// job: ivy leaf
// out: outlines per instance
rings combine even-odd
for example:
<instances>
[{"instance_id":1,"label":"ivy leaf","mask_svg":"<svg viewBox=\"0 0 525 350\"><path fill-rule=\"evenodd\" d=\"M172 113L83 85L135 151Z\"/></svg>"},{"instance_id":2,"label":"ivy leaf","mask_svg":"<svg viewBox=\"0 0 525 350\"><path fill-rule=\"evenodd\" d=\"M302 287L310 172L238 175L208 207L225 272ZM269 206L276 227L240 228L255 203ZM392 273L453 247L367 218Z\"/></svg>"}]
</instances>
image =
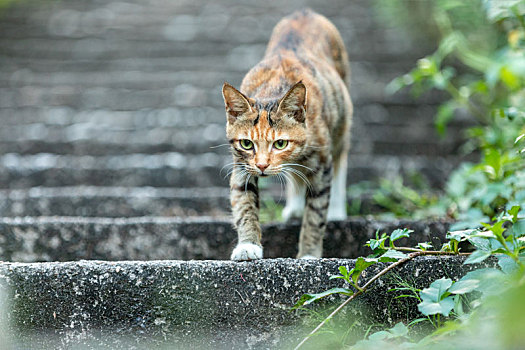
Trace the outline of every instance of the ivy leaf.
<instances>
[{"instance_id":1,"label":"ivy leaf","mask_svg":"<svg viewBox=\"0 0 525 350\"><path fill-rule=\"evenodd\" d=\"M467 240L478 250L488 251L491 250L490 245L490 241L485 238L479 237L472 237Z\"/></svg>"},{"instance_id":2,"label":"ivy leaf","mask_svg":"<svg viewBox=\"0 0 525 350\"><path fill-rule=\"evenodd\" d=\"M389 249L388 251L379 257L379 261L382 262L394 262L407 257L408 256L404 253L400 251L393 249Z\"/></svg>"},{"instance_id":3,"label":"ivy leaf","mask_svg":"<svg viewBox=\"0 0 525 350\"><path fill-rule=\"evenodd\" d=\"M429 242L425 242L423 243L419 243L418 242L417 247L422 250L432 249L433 247L431 243Z\"/></svg>"},{"instance_id":4,"label":"ivy leaf","mask_svg":"<svg viewBox=\"0 0 525 350\"><path fill-rule=\"evenodd\" d=\"M310 294L303 294L296 304L291 309L296 309L302 306L310 304L318 300L330 295L337 294L341 294L349 296L353 294L352 290L345 288L333 288L326 291L320 293Z\"/></svg>"},{"instance_id":5,"label":"ivy leaf","mask_svg":"<svg viewBox=\"0 0 525 350\"><path fill-rule=\"evenodd\" d=\"M472 264L479 263L483 261L489 257L492 253L491 251L477 250L471 254L465 261L464 264Z\"/></svg>"},{"instance_id":6,"label":"ivy leaf","mask_svg":"<svg viewBox=\"0 0 525 350\"><path fill-rule=\"evenodd\" d=\"M511 219L512 223L516 223L518 219L518 213L520 210L520 206L518 205L514 205L509 211L508 209L508 214L513 218Z\"/></svg>"},{"instance_id":7,"label":"ivy leaf","mask_svg":"<svg viewBox=\"0 0 525 350\"><path fill-rule=\"evenodd\" d=\"M385 331L379 331L372 334L367 338L370 340L376 341L380 340L393 339L397 338L404 337L408 334L408 328L401 322L399 322L393 327Z\"/></svg>"},{"instance_id":8,"label":"ivy leaf","mask_svg":"<svg viewBox=\"0 0 525 350\"><path fill-rule=\"evenodd\" d=\"M384 340L389 338L390 337L390 333L386 331L379 331L370 335L368 339L374 341Z\"/></svg>"},{"instance_id":9,"label":"ivy leaf","mask_svg":"<svg viewBox=\"0 0 525 350\"><path fill-rule=\"evenodd\" d=\"M483 226L489 230L496 236L499 238L503 239L503 233L505 230L504 226L502 225L506 222L504 221L498 221L493 225L482 223Z\"/></svg>"},{"instance_id":10,"label":"ivy leaf","mask_svg":"<svg viewBox=\"0 0 525 350\"><path fill-rule=\"evenodd\" d=\"M474 291L479 285L480 281L475 279L468 279L466 280L460 280L453 284L448 290L449 293L454 294L465 294Z\"/></svg>"},{"instance_id":11,"label":"ivy leaf","mask_svg":"<svg viewBox=\"0 0 525 350\"><path fill-rule=\"evenodd\" d=\"M435 302L439 302L446 292L448 288L453 284L452 280L447 278L442 278L435 281L431 284L429 288L425 288L420 293L422 300L426 301Z\"/></svg>"},{"instance_id":12,"label":"ivy leaf","mask_svg":"<svg viewBox=\"0 0 525 350\"><path fill-rule=\"evenodd\" d=\"M394 337L402 337L407 335L408 333L408 328L401 322L400 322L395 325L395 326L388 330Z\"/></svg>"},{"instance_id":13,"label":"ivy leaf","mask_svg":"<svg viewBox=\"0 0 525 350\"><path fill-rule=\"evenodd\" d=\"M522 220L518 219L518 221L511 226L506 232L506 234L511 235L515 235L513 236L518 237L525 236L525 220Z\"/></svg>"},{"instance_id":14,"label":"ivy leaf","mask_svg":"<svg viewBox=\"0 0 525 350\"><path fill-rule=\"evenodd\" d=\"M509 274L510 274L518 270L519 266L515 260L514 260L510 257L506 255L503 254L498 256L498 264L501 268L504 273Z\"/></svg>"},{"instance_id":15,"label":"ivy leaf","mask_svg":"<svg viewBox=\"0 0 525 350\"><path fill-rule=\"evenodd\" d=\"M346 267L344 266L339 266L339 268L338 268L342 276L345 280L348 280L349 278L349 273Z\"/></svg>"},{"instance_id":16,"label":"ivy leaf","mask_svg":"<svg viewBox=\"0 0 525 350\"><path fill-rule=\"evenodd\" d=\"M418 310L423 314L427 316L435 314L443 314L444 316L448 316L450 312L454 307L455 304L453 296L449 296L444 299L437 302L424 301L418 304Z\"/></svg>"},{"instance_id":17,"label":"ivy leaf","mask_svg":"<svg viewBox=\"0 0 525 350\"><path fill-rule=\"evenodd\" d=\"M504 286L505 274L500 270L493 268L485 268L483 269L479 269L468 272L461 280L467 280L471 279L478 280L479 284L475 290L487 295L497 295L501 293L505 290Z\"/></svg>"},{"instance_id":18,"label":"ivy leaf","mask_svg":"<svg viewBox=\"0 0 525 350\"><path fill-rule=\"evenodd\" d=\"M472 235L472 234L477 232L477 230L461 230L459 231L451 231L446 234L446 239L453 240L454 240L458 242L462 242L469 239Z\"/></svg>"},{"instance_id":19,"label":"ivy leaf","mask_svg":"<svg viewBox=\"0 0 525 350\"><path fill-rule=\"evenodd\" d=\"M362 272L368 267L378 262L378 259L374 258L367 258L359 257L356 261L355 267L350 271L351 277L355 285L356 284L357 286L357 282Z\"/></svg>"},{"instance_id":20,"label":"ivy leaf","mask_svg":"<svg viewBox=\"0 0 525 350\"><path fill-rule=\"evenodd\" d=\"M390 236L390 240L391 246L393 242L399 239L404 237L408 238L410 234L411 233L415 231L411 230L405 228L403 229L397 229L392 232Z\"/></svg>"}]
</instances>

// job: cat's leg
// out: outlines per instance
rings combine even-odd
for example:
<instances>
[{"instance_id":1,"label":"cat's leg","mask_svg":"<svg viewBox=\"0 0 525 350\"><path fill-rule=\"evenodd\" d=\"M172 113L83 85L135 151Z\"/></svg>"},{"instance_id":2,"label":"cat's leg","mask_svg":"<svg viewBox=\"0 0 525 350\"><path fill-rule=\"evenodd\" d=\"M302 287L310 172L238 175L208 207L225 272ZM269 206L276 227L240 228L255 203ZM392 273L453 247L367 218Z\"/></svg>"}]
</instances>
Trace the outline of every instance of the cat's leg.
<instances>
[{"instance_id":1,"label":"cat's leg","mask_svg":"<svg viewBox=\"0 0 525 350\"><path fill-rule=\"evenodd\" d=\"M261 243L261 232L258 213L259 209L258 178L253 176L248 178L241 176L234 170L230 180L230 199L232 207L233 220L234 226L238 233L238 241L237 245L233 251L231 257L232 260L248 260L261 259L263 256L263 251Z\"/></svg>"},{"instance_id":2,"label":"cat's leg","mask_svg":"<svg viewBox=\"0 0 525 350\"><path fill-rule=\"evenodd\" d=\"M331 160L320 166L319 170L314 172L311 176L310 180L311 184L311 188L306 194L306 203L302 223L299 241L299 247L298 258L319 258L322 256L323 244L323 237L326 229L327 215L330 198L330 194L332 173L332 165Z\"/></svg>"},{"instance_id":3,"label":"cat's leg","mask_svg":"<svg viewBox=\"0 0 525 350\"><path fill-rule=\"evenodd\" d=\"M331 221L345 220L347 216L346 205L347 198L346 197L346 189L347 167L347 152L343 152L339 159L339 163L335 166L335 173L332 180L332 185L331 189L330 202L328 212L328 220Z\"/></svg>"},{"instance_id":4,"label":"cat's leg","mask_svg":"<svg viewBox=\"0 0 525 350\"><path fill-rule=\"evenodd\" d=\"M306 186L301 182L291 183L289 180L286 189L287 192L286 205L283 210L282 215L283 219L286 221L293 219L302 219L305 205L305 200Z\"/></svg>"}]
</instances>

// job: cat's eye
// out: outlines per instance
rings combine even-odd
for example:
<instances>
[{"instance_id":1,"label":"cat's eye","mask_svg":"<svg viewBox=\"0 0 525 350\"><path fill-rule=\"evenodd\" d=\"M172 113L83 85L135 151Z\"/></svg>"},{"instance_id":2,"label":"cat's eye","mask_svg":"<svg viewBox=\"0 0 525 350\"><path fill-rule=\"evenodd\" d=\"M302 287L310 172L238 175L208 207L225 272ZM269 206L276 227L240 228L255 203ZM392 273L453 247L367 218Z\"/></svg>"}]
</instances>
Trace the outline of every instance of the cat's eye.
<instances>
[{"instance_id":1,"label":"cat's eye","mask_svg":"<svg viewBox=\"0 0 525 350\"><path fill-rule=\"evenodd\" d=\"M250 150L253 149L254 145L253 142L247 139L241 139L239 142L240 146L244 149L246 150Z\"/></svg>"},{"instance_id":2,"label":"cat's eye","mask_svg":"<svg viewBox=\"0 0 525 350\"><path fill-rule=\"evenodd\" d=\"M280 139L274 142L273 145L277 150L280 150L285 149L288 144L288 142L289 141Z\"/></svg>"}]
</instances>

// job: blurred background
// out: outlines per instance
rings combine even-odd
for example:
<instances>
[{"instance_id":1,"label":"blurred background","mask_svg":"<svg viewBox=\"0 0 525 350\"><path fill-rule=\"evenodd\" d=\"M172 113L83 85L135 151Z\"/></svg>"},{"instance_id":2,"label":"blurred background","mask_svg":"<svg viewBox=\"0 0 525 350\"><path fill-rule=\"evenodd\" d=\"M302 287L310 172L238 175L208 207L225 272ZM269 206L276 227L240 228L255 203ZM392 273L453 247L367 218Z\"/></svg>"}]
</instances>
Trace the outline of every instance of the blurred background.
<instances>
[{"instance_id":1,"label":"blurred background","mask_svg":"<svg viewBox=\"0 0 525 350\"><path fill-rule=\"evenodd\" d=\"M181 0L71 1L1 0L0 10L0 216L53 215L83 216L208 215L229 215L226 171L220 169L231 160L227 147L214 147L225 143L225 115L220 91L224 80L238 87L245 73L261 59L272 29L281 18L297 9L309 7L329 18L341 32L351 59L351 93L355 108L349 176L349 214L368 214L385 207L396 215L409 215L435 197L411 192L411 186L428 193L443 191L448 176L461 161L480 159L478 146L464 147L465 129L477 123L468 109L456 104L443 108L439 106L450 98L445 82L473 69L467 64L452 59L446 70L441 71L441 62L419 60L440 48L442 59L457 47L449 43L445 53L441 42L452 32L462 33L464 40L487 53L506 40L506 31L487 14L491 7L488 1L337 0L333 1L217 1ZM272 195L265 199L263 219L271 220L279 218L279 188L267 183ZM418 84L421 91L418 100L402 86ZM460 100L469 92L463 90L455 96ZM443 205L437 214L447 215ZM523 82L512 82L518 90ZM406 75L415 66L419 71Z\"/></svg>"}]
</instances>

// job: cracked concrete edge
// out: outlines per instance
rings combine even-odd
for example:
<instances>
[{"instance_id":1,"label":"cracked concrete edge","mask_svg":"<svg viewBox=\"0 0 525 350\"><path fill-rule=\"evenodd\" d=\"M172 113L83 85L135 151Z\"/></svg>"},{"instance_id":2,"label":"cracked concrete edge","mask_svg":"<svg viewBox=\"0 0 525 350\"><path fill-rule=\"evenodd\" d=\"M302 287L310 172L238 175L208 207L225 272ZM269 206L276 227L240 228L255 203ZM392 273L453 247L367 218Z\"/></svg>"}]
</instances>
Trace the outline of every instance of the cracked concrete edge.
<instances>
[{"instance_id":1,"label":"cracked concrete edge","mask_svg":"<svg viewBox=\"0 0 525 350\"><path fill-rule=\"evenodd\" d=\"M252 262L210 261L178 261L120 262L86 261L59 263L0 263L0 278L3 282L3 289L9 291L7 317L10 323L9 336L15 341L50 348L69 348L80 345L87 348L141 349L147 344L169 348L182 348L190 345L194 348L239 349L281 348L296 342L316 325L303 313L289 311L303 293L316 293L338 286L344 286L343 281L328 279L338 273L338 266L354 267L355 260L345 259L298 260L292 259L266 259ZM463 257L419 257L405 264L377 281L372 290L359 298L346 308L340 321L351 322L357 318L362 322L383 322L389 324L417 316L416 302L411 299L396 299L397 293L387 292L399 280L406 281L417 288L425 288L434 280L444 277L456 280L477 266L462 265ZM342 301L341 297L333 296L313 307L318 311ZM368 280L387 264L376 264L363 273L363 282Z\"/></svg>"}]
</instances>

